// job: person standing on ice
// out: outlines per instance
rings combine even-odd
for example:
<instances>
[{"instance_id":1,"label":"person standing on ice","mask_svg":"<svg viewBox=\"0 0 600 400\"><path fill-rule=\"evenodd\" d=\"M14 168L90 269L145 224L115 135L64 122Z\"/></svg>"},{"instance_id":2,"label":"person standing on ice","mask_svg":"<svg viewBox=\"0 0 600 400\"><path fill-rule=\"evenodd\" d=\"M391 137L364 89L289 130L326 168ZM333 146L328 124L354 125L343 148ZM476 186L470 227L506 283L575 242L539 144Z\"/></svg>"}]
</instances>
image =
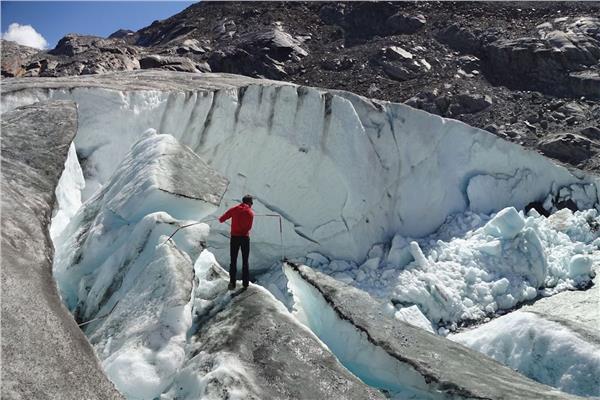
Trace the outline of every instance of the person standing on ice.
<instances>
[{"instance_id":1,"label":"person standing on ice","mask_svg":"<svg viewBox=\"0 0 600 400\"><path fill-rule=\"evenodd\" d=\"M249 234L253 223L254 213L251 208L253 204L253 197L247 194L242 198L242 203L229 209L219 218L219 222L222 223L231 218L232 219L231 228L230 251L230 277L229 290L234 290L236 286L237 262L238 253L241 247L242 257L242 277L244 290L249 286L249 265L248 261L250 249L250 241Z\"/></svg>"}]
</instances>

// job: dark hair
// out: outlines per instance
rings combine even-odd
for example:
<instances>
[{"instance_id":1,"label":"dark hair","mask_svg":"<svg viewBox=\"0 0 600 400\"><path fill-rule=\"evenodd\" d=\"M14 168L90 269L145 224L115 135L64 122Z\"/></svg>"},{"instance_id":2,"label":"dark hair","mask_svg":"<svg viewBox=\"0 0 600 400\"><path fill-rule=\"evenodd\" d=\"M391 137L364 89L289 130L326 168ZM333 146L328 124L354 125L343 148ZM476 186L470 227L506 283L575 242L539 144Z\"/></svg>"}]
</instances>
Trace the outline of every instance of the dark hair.
<instances>
[{"instance_id":1,"label":"dark hair","mask_svg":"<svg viewBox=\"0 0 600 400\"><path fill-rule=\"evenodd\" d=\"M252 195L247 194L242 198L242 202L246 204L253 204L253 199Z\"/></svg>"}]
</instances>

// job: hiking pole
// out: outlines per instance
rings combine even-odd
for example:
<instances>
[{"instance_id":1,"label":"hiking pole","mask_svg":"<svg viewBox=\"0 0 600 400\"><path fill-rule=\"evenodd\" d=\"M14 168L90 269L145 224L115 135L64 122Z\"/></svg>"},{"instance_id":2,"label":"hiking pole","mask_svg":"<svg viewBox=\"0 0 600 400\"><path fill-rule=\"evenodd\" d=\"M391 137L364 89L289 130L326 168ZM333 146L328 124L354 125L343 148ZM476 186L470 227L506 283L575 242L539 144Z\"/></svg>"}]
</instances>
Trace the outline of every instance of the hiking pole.
<instances>
[{"instance_id":1,"label":"hiking pole","mask_svg":"<svg viewBox=\"0 0 600 400\"><path fill-rule=\"evenodd\" d=\"M163 245L167 243L179 230L187 228L193 226L203 223L209 222L213 220L215 220L218 218L210 218L210 219L189 224L178 227L168 238L163 244Z\"/></svg>"},{"instance_id":2,"label":"hiking pole","mask_svg":"<svg viewBox=\"0 0 600 400\"><path fill-rule=\"evenodd\" d=\"M282 259L281 258L281 262L286 261L285 255L285 252L283 238L282 219L281 215L277 214L262 214L256 216L276 217L279 219L280 242Z\"/></svg>"},{"instance_id":3,"label":"hiking pole","mask_svg":"<svg viewBox=\"0 0 600 400\"><path fill-rule=\"evenodd\" d=\"M104 318L108 317L116 307L118 303L118 300L113 306L110 311L105 314L101 316L85 322L78 324L78 327L81 327L88 324Z\"/></svg>"}]
</instances>

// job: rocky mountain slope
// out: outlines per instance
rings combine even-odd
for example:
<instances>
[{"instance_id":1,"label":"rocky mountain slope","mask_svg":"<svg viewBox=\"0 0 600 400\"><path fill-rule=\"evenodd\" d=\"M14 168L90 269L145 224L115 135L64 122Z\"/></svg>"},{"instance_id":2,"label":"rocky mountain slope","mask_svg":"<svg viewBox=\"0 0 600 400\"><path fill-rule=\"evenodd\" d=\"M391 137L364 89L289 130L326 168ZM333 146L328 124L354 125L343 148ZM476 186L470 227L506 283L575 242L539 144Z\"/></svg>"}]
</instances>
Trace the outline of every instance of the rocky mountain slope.
<instances>
[{"instance_id":1,"label":"rocky mountain slope","mask_svg":"<svg viewBox=\"0 0 600 400\"><path fill-rule=\"evenodd\" d=\"M458 119L539 151L562 162L585 169L598 170L600 145L600 75L600 21L597 16L600 6L598 2L475 3L467 2L399 2L307 3L203 2L194 5L178 14L135 32L121 29L106 39L72 34L64 37L53 50L28 57L17 72L3 71L3 75L54 76L103 73L109 71L154 68L189 72L214 71L288 81L304 85L347 90L369 97L408 104L447 117Z\"/></svg>"}]
</instances>

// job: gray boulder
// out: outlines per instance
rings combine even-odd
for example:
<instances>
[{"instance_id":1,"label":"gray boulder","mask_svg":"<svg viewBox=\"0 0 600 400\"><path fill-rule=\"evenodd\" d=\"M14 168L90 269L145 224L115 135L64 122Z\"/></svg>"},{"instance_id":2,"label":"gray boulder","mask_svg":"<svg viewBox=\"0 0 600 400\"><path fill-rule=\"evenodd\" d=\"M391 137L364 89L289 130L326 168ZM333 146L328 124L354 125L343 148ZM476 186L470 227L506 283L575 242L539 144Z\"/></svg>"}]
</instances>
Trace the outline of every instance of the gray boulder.
<instances>
[{"instance_id":1,"label":"gray boulder","mask_svg":"<svg viewBox=\"0 0 600 400\"><path fill-rule=\"evenodd\" d=\"M418 77L425 74L429 71L430 66L421 59L421 62L417 61L411 53L398 46L389 46L381 49L379 53L379 62L384 72L392 79L400 81L404 81Z\"/></svg>"},{"instance_id":2,"label":"gray boulder","mask_svg":"<svg viewBox=\"0 0 600 400\"><path fill-rule=\"evenodd\" d=\"M390 34L411 34L415 33L421 29L426 23L426 18L422 14L414 15L408 15L401 13L396 13L388 18L385 23L385 26Z\"/></svg>"},{"instance_id":3,"label":"gray boulder","mask_svg":"<svg viewBox=\"0 0 600 400\"><path fill-rule=\"evenodd\" d=\"M493 30L489 30L483 31L479 29L472 30L457 23L455 23L437 32L435 36L438 41L447 45L451 48L458 51L475 55L479 55L484 45L497 39L498 33Z\"/></svg>"},{"instance_id":4,"label":"gray boulder","mask_svg":"<svg viewBox=\"0 0 600 400\"><path fill-rule=\"evenodd\" d=\"M453 116L463 114L472 114L483 110L491 106L493 102L491 97L488 95L462 93L452 97L450 105L448 109L448 115Z\"/></svg>"},{"instance_id":5,"label":"gray boulder","mask_svg":"<svg viewBox=\"0 0 600 400\"><path fill-rule=\"evenodd\" d=\"M583 34L591 37L597 40L600 40L600 18L596 17L580 17L572 23L568 25L568 29L574 32Z\"/></svg>"},{"instance_id":6,"label":"gray boulder","mask_svg":"<svg viewBox=\"0 0 600 400\"><path fill-rule=\"evenodd\" d=\"M353 67L356 63L356 59L344 56L340 58L326 59L321 60L320 66L325 70L332 71L342 71L347 70Z\"/></svg>"},{"instance_id":7,"label":"gray boulder","mask_svg":"<svg viewBox=\"0 0 600 400\"><path fill-rule=\"evenodd\" d=\"M412 70L406 67L401 64L397 64L388 62L382 62L382 66L383 70L391 79L399 81L404 81L416 78L419 75L418 72Z\"/></svg>"},{"instance_id":8,"label":"gray boulder","mask_svg":"<svg viewBox=\"0 0 600 400\"><path fill-rule=\"evenodd\" d=\"M590 126L579 130L580 134L592 140L600 142L600 127L596 126Z\"/></svg>"},{"instance_id":9,"label":"gray boulder","mask_svg":"<svg viewBox=\"0 0 600 400\"><path fill-rule=\"evenodd\" d=\"M389 46L385 47L381 50L381 54L386 58L391 61L401 61L405 62L408 61L413 60L413 54L409 52L401 47L397 46Z\"/></svg>"},{"instance_id":10,"label":"gray boulder","mask_svg":"<svg viewBox=\"0 0 600 400\"><path fill-rule=\"evenodd\" d=\"M92 348L59 297L52 273L53 246L50 240L48 230L55 200L55 189L63 169L69 147L77 129L77 111L74 102L57 101L18 108L2 115L1 169L2 209L2 264L1 277L2 299L2 328L1 332L2 360L2 399L118 399L122 398L105 376Z\"/></svg>"},{"instance_id":11,"label":"gray boulder","mask_svg":"<svg viewBox=\"0 0 600 400\"><path fill-rule=\"evenodd\" d=\"M580 135L569 133L559 133L543 139L538 143L539 150L545 155L573 165L576 165L581 162L588 159L598 152L600 146L595 142L586 137Z\"/></svg>"},{"instance_id":12,"label":"gray boulder","mask_svg":"<svg viewBox=\"0 0 600 400\"><path fill-rule=\"evenodd\" d=\"M140 58L139 62L141 69L146 69L155 68L183 72L198 72L199 70L193 61L186 57L165 56L155 55L150 55Z\"/></svg>"},{"instance_id":13,"label":"gray boulder","mask_svg":"<svg viewBox=\"0 0 600 400\"><path fill-rule=\"evenodd\" d=\"M455 117L459 115L472 114L485 110L494 103L490 95L474 94L464 92L457 95L449 95L439 94L438 91L424 91L406 101L405 104L436 114L449 117Z\"/></svg>"},{"instance_id":14,"label":"gray boulder","mask_svg":"<svg viewBox=\"0 0 600 400\"><path fill-rule=\"evenodd\" d=\"M274 28L265 31L249 33L241 37L239 46L248 51L257 50L261 50L266 53L269 57L279 61L284 61L292 57L299 59L309 54L305 49L301 47L301 42L292 37L291 35L279 29Z\"/></svg>"},{"instance_id":15,"label":"gray boulder","mask_svg":"<svg viewBox=\"0 0 600 400\"><path fill-rule=\"evenodd\" d=\"M405 104L415 108L421 109L434 114L441 115L445 114L449 104L448 98L444 96L440 96L437 91L425 91L421 92L407 100Z\"/></svg>"},{"instance_id":16,"label":"gray boulder","mask_svg":"<svg viewBox=\"0 0 600 400\"><path fill-rule=\"evenodd\" d=\"M281 79L286 76L285 63L289 61L298 61L309 53L302 47L302 43L283 30L276 28L271 28L262 31L245 34L228 46L212 52L208 60L211 70L215 72L223 72L275 79Z\"/></svg>"}]
</instances>

